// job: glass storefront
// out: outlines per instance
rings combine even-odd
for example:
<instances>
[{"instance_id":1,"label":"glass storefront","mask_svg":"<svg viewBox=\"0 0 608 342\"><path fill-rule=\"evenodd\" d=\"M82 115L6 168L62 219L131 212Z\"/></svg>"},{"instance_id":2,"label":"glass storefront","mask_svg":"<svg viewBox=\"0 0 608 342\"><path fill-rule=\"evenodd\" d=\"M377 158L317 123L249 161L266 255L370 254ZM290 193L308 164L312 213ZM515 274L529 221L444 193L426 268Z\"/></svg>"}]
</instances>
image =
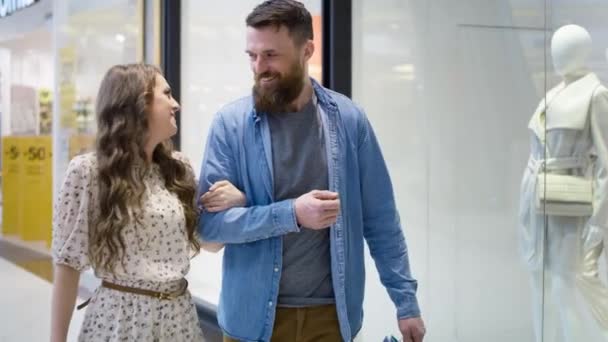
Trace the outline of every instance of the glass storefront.
<instances>
[{"instance_id":1,"label":"glass storefront","mask_svg":"<svg viewBox=\"0 0 608 342\"><path fill-rule=\"evenodd\" d=\"M0 30L4 33L0 38L0 71L2 75L0 90L3 101L2 115L3 121L3 135L15 135L50 134L50 111L45 107L37 103L43 97L50 98L54 80L52 64L53 58L52 33L52 19L45 19L45 15L50 10L49 6L42 6L35 8L22 10L34 13L30 15L36 19L25 23L18 23L19 18L9 17L0 20Z\"/></svg>"},{"instance_id":2,"label":"glass storefront","mask_svg":"<svg viewBox=\"0 0 608 342\"><path fill-rule=\"evenodd\" d=\"M606 87L608 80L607 50L608 44L608 25L605 19L608 15L608 3L601 1L589 1L562 0L550 2L547 14L548 27L552 34L546 45L546 104L541 103L529 122L533 130L544 119L544 134L539 134L547 162L540 172L545 172L543 183L545 190L545 222L537 225L533 216L529 221L531 227L543 227L544 231L538 237L542 242L543 283L532 292L536 300L542 302L542 322L537 330L544 341L608 341L608 286L606 282L606 252L604 245L608 224L606 193L606 168L608 164L608 91ZM552 182L568 182L574 187L581 180L592 180L592 185L581 188L584 192L589 192L591 199L577 198L583 207L589 203L588 213L580 212L576 215L561 216L563 210L548 202L557 197ZM565 181L556 174L570 176ZM532 154L539 144L534 140Z\"/></svg>"},{"instance_id":3,"label":"glass storefront","mask_svg":"<svg viewBox=\"0 0 608 342\"><path fill-rule=\"evenodd\" d=\"M409 247L413 271L419 280L421 305L429 331L428 341L608 341L606 276L602 241L607 223L603 216L603 176L599 163L558 166L546 163L546 176L535 177L542 172L535 160L547 158L564 158L591 153L598 162L605 155L601 115L608 115L605 89L591 95L597 83L592 73L598 75L600 84L608 80L606 50L608 5L600 1L436 1L428 2L387 0L377 1L354 0L353 5L353 99L365 108L381 143L391 173ZM553 209L549 196L555 196L553 173L573 175L592 172L595 209L592 216L572 217ZM393 308L369 258L363 340L375 341L398 328L384 316ZM536 186L545 185L546 202L536 209ZM594 129L582 132L594 109L600 117ZM572 115L580 111L578 126L566 121L558 122L560 115ZM544 107L547 122L531 128ZM547 136L547 152L538 146L539 136ZM564 72L555 68L566 68L566 86L560 85ZM568 24L577 24L554 35L557 30ZM585 31L592 37L587 42ZM548 92L546 107L543 99Z\"/></svg>"},{"instance_id":4,"label":"glass storefront","mask_svg":"<svg viewBox=\"0 0 608 342\"><path fill-rule=\"evenodd\" d=\"M58 176L63 174L70 159L77 154L88 151L93 147L96 131L94 106L98 88L104 74L113 65L143 61L143 0L83 1L69 1L55 1L54 16L56 22L55 41L56 47L57 103L56 107L54 159L54 171ZM61 181L61 176L54 180L57 187Z\"/></svg>"},{"instance_id":5,"label":"glass storefront","mask_svg":"<svg viewBox=\"0 0 608 342\"><path fill-rule=\"evenodd\" d=\"M52 193L52 166L50 156L51 149L52 109L54 98L54 85L52 31L52 2L42 2L26 8L9 6L0 10L0 15L8 15L0 19L0 121L2 161L2 235L17 240L46 244L50 244L50 228ZM25 197L26 192L35 198L28 201ZM36 210L37 215L26 215Z\"/></svg>"},{"instance_id":6,"label":"glass storefront","mask_svg":"<svg viewBox=\"0 0 608 342\"><path fill-rule=\"evenodd\" d=\"M110 66L121 63L134 63L143 60L143 0L85 1L62 1L40 0L25 8L3 3L1 12L11 8L10 14L0 18L0 109L2 141L2 238L10 239L47 250L51 242L53 188L56 192L71 158L92 148L95 140L95 97L102 77Z\"/></svg>"}]
</instances>

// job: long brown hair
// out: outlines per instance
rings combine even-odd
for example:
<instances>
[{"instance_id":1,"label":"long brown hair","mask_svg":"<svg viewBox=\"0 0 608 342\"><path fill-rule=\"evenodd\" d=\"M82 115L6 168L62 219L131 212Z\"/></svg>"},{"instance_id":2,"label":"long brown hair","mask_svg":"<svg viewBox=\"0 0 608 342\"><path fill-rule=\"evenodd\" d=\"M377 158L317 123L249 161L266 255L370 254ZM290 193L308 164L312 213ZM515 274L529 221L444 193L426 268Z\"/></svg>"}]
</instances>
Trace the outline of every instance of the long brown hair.
<instances>
[{"instance_id":1,"label":"long brown hair","mask_svg":"<svg viewBox=\"0 0 608 342\"><path fill-rule=\"evenodd\" d=\"M138 221L145 188L143 181L147 166L146 156L144 148L148 131L148 113L153 100L156 75L161 75L160 70L154 66L143 64L115 65L104 76L98 93L96 106L98 131L96 145L96 153L98 172L98 186L99 216L94 219L90 236L90 254L93 265L114 271L117 261L123 262L125 244L122 234L123 230L131 220ZM199 250L200 244L196 235L196 227L198 212L195 202L195 179L188 166L181 161L172 157L173 149L169 140L155 147L152 161L159 165L167 189L178 197L183 206L189 243L196 254Z\"/></svg>"}]
</instances>

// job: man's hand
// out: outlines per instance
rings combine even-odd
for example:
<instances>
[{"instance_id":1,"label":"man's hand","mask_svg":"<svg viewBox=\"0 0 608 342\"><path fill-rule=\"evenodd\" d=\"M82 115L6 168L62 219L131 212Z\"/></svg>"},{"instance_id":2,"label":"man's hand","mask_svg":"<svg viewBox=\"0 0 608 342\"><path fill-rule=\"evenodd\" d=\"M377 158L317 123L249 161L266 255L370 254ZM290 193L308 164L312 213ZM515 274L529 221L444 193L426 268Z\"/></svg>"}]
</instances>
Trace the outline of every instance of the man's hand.
<instances>
[{"instance_id":1,"label":"man's hand","mask_svg":"<svg viewBox=\"0 0 608 342\"><path fill-rule=\"evenodd\" d=\"M295 200L295 211L298 224L304 227L317 230L327 228L336 222L340 209L340 201L336 192L314 190L301 196Z\"/></svg>"},{"instance_id":2,"label":"man's hand","mask_svg":"<svg viewBox=\"0 0 608 342\"><path fill-rule=\"evenodd\" d=\"M403 338L403 342L422 342L426 331L423 320L419 318L400 319L398 323Z\"/></svg>"}]
</instances>

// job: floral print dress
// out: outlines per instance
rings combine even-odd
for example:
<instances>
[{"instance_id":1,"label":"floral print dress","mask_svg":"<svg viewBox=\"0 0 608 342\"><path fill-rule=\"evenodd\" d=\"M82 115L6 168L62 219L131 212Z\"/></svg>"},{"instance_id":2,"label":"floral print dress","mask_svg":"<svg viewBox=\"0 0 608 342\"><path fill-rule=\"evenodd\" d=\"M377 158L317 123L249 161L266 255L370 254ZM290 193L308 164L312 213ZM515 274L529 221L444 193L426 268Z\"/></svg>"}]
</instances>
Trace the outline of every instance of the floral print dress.
<instances>
[{"instance_id":1,"label":"floral print dress","mask_svg":"<svg viewBox=\"0 0 608 342\"><path fill-rule=\"evenodd\" d=\"M176 292L183 286L182 280L189 271L191 252L187 237L183 208L177 196L167 190L158 165L154 164L147 170L144 182L146 188L139 222L132 221L122 230L126 247L123 264L118 263L114 273L97 268L93 270L98 278L119 285L162 292ZM203 341L195 307L189 292L175 299L166 300L99 287L95 292L86 310L84 321L79 336L80 341ZM79 271L83 271L90 267L88 252L89 244L89 225L99 212L97 200L97 162L95 154L91 153L76 157L71 161L54 210L52 252L55 263L67 265ZM186 158L177 153L173 157L183 160L191 170Z\"/></svg>"}]
</instances>

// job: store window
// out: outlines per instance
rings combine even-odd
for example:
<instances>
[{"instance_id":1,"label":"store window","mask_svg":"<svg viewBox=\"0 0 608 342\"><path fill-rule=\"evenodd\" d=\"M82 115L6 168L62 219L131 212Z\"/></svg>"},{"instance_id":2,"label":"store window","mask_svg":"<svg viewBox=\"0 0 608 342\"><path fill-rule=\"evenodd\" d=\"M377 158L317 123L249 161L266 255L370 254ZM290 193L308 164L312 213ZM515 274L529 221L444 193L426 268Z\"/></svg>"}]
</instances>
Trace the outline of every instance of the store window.
<instances>
[{"instance_id":1,"label":"store window","mask_svg":"<svg viewBox=\"0 0 608 342\"><path fill-rule=\"evenodd\" d=\"M81 1L62 1L40 0L20 2L3 2L0 11L0 127L2 134L2 235L36 243L43 242L50 248L53 190L57 191L70 159L93 148L96 133L94 104L99 82L109 67L115 64L143 61L143 0Z\"/></svg>"},{"instance_id":2,"label":"store window","mask_svg":"<svg viewBox=\"0 0 608 342\"><path fill-rule=\"evenodd\" d=\"M9 239L50 244L51 217L52 169L51 158L52 108L54 97L53 47L52 42L52 1L34 2L3 6L0 10L0 119L2 162L0 166L2 173L2 236ZM32 200L26 200L24 193L34 196ZM26 215L34 211L38 215Z\"/></svg>"},{"instance_id":3,"label":"store window","mask_svg":"<svg viewBox=\"0 0 608 342\"><path fill-rule=\"evenodd\" d=\"M603 239L605 231L603 175L601 160L604 155L602 115L608 115L603 88L597 87L608 80L606 52L608 5L597 1L435 1L430 4L415 1L377 0L353 0L353 99L364 107L375 128L389 166L409 248L414 275L419 279L421 307L429 330L428 341L604 341L608 339L606 277ZM379 340L389 332L397 334L395 323L384 318L393 308L377 278L370 258L363 335L364 340ZM536 177L544 170L548 174L564 174L593 181L592 190L584 190L579 203L555 196L550 184L556 177ZM535 161L551 157L563 158L589 155L594 162L538 168ZM580 114L580 127L558 115L571 112L575 106ZM535 203L540 183L547 187L545 203L537 208ZM593 129L591 103L600 119ZM592 201L591 214L579 214ZM581 184L571 177L568 184ZM558 210L550 200L559 201ZM547 145L538 144L546 136Z\"/></svg>"},{"instance_id":4,"label":"store window","mask_svg":"<svg viewBox=\"0 0 608 342\"><path fill-rule=\"evenodd\" d=\"M551 1L547 17L550 33L547 42L546 104L541 100L538 109L530 114L531 128L538 119L544 122L544 135L536 133L530 151L531 156L538 155L538 146L546 147L544 154L548 161L544 169L545 203L544 223L533 217L528 220L528 228L543 228L542 234L536 236L544 248L540 262L542 268L531 272L543 272L545 282L532 290L537 302L542 304L542 320L536 329L538 337L544 341L608 341L608 287L605 263L607 254L604 244L607 229L606 176L605 170L608 165L608 91L606 87L608 80L607 50L608 44L608 25L604 19L608 14L608 3L588 0ZM556 199L553 183L561 184L582 181L592 181L581 189L580 208L574 208L570 198L566 199L567 208L556 207L552 201ZM569 160L576 159L575 165L563 165ZM579 212L567 213L563 210L574 210ZM559 177L564 174L570 175L565 179Z\"/></svg>"},{"instance_id":5,"label":"store window","mask_svg":"<svg viewBox=\"0 0 608 342\"><path fill-rule=\"evenodd\" d=\"M143 61L143 0L81 1L71 0L69 1L55 1L54 14L57 29L55 38L56 50L57 91L55 149L55 174L62 175L67 167L69 160L78 154L90 151L94 145L96 129L96 122L94 106L98 88L104 74L112 65L139 62ZM54 180L57 186L61 180L61 176Z\"/></svg>"}]
</instances>

